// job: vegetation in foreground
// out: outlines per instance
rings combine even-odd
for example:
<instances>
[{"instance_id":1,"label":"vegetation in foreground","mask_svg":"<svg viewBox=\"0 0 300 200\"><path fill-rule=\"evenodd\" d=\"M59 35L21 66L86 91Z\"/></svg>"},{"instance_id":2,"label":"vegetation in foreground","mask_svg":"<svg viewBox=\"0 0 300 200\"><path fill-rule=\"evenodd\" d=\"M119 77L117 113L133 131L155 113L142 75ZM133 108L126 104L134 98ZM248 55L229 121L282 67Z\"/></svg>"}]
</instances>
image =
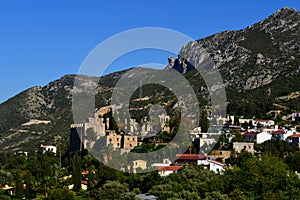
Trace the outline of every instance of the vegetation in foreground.
<instances>
[{"instance_id":1,"label":"vegetation in foreground","mask_svg":"<svg viewBox=\"0 0 300 200\"><path fill-rule=\"evenodd\" d=\"M0 172L0 182L1 186L8 185L15 187L15 194L11 196L3 190L0 190L0 199L21 199L24 197L27 199L43 199L47 200L62 199L131 199L135 199L135 194L148 193L155 195L160 199L278 199L300 199L300 181L299 176L294 172L300 170L300 153L297 148L291 148L286 142L282 141L272 140L255 147L260 149L262 153L259 155L255 155L245 152L239 155L233 154L233 156L225 161L229 166L227 170L222 174L216 174L200 166L192 165L185 166L181 172L172 174L166 177L160 177L157 171L141 174L123 173L107 167L99 162L85 151L79 153L71 156L71 161L69 154L62 156L62 161L60 166L59 156L49 153L43 154L41 151L32 156L1 154L0 159L2 168ZM81 172L86 170L90 172L87 177L87 191L81 190L80 186L82 181ZM72 191L67 186L74 184ZM26 189L22 186L26 183Z\"/></svg>"}]
</instances>

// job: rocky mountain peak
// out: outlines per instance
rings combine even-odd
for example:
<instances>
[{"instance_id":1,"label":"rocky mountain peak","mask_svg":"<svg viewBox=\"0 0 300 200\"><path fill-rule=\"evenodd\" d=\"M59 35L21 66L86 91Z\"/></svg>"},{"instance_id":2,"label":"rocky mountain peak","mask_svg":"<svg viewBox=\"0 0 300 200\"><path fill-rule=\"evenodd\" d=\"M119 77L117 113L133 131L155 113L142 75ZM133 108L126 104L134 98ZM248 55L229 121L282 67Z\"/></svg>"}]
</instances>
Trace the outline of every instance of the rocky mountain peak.
<instances>
[{"instance_id":1,"label":"rocky mountain peak","mask_svg":"<svg viewBox=\"0 0 300 200\"><path fill-rule=\"evenodd\" d=\"M285 7L281 9L276 11L276 12L260 22L254 25L249 27L250 28L255 27L253 28L258 28L267 32L279 31L284 32L288 30L298 26L300 19L300 13L294 9L292 8Z\"/></svg>"}]
</instances>

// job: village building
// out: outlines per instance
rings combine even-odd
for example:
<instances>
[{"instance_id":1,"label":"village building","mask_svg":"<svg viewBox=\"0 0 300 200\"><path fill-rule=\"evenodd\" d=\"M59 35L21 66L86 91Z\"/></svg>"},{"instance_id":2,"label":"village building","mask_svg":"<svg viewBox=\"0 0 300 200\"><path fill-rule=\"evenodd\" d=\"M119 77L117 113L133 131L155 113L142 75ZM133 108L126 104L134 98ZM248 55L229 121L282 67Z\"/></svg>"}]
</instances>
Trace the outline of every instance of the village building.
<instances>
[{"instance_id":1,"label":"village building","mask_svg":"<svg viewBox=\"0 0 300 200\"><path fill-rule=\"evenodd\" d=\"M249 152L250 153L254 154L254 143L244 142L233 142L233 149L234 149L236 153L241 153L245 151Z\"/></svg>"},{"instance_id":2,"label":"village building","mask_svg":"<svg viewBox=\"0 0 300 200\"><path fill-rule=\"evenodd\" d=\"M287 130L282 129L272 132L272 139L287 140L289 136L291 136L293 134L292 130Z\"/></svg>"},{"instance_id":3,"label":"village building","mask_svg":"<svg viewBox=\"0 0 300 200\"><path fill-rule=\"evenodd\" d=\"M275 122L272 120L252 120L253 126L257 128L272 128L270 127L274 128L275 126Z\"/></svg>"},{"instance_id":4,"label":"village building","mask_svg":"<svg viewBox=\"0 0 300 200\"><path fill-rule=\"evenodd\" d=\"M57 147L56 146L48 145L41 145L41 147L43 150L43 154L47 152L53 152L55 155L57 152Z\"/></svg>"},{"instance_id":5,"label":"village building","mask_svg":"<svg viewBox=\"0 0 300 200\"><path fill-rule=\"evenodd\" d=\"M157 167L158 172L160 176L164 177L169 175L173 173L178 173L182 168L182 166L164 166L160 167Z\"/></svg>"},{"instance_id":6,"label":"village building","mask_svg":"<svg viewBox=\"0 0 300 200\"><path fill-rule=\"evenodd\" d=\"M147 161L143 160L135 160L133 161L133 165L132 169L133 173L141 172L139 171L141 170L146 170L147 168Z\"/></svg>"},{"instance_id":7,"label":"village building","mask_svg":"<svg viewBox=\"0 0 300 200\"><path fill-rule=\"evenodd\" d=\"M300 141L299 137L300 139L300 134L298 133L299 134L294 134L290 135L287 139L288 139L288 143L289 142L294 146L300 147Z\"/></svg>"},{"instance_id":8,"label":"village building","mask_svg":"<svg viewBox=\"0 0 300 200\"><path fill-rule=\"evenodd\" d=\"M259 144L260 144L268 140L271 140L272 136L272 134L264 132L256 131L249 131L251 132L246 132L242 133L242 134L244 141L255 141Z\"/></svg>"},{"instance_id":9,"label":"village building","mask_svg":"<svg viewBox=\"0 0 300 200\"><path fill-rule=\"evenodd\" d=\"M15 194L16 188L17 187L13 186L5 185L4 187L0 187L0 190L4 191L4 194L11 196L13 196Z\"/></svg>"},{"instance_id":10,"label":"village building","mask_svg":"<svg viewBox=\"0 0 300 200\"><path fill-rule=\"evenodd\" d=\"M160 167L169 166L173 163L168 159L163 159L163 162L161 163L154 163L150 166L153 167Z\"/></svg>"},{"instance_id":11,"label":"village building","mask_svg":"<svg viewBox=\"0 0 300 200\"><path fill-rule=\"evenodd\" d=\"M294 112L296 113L292 113L292 121L296 121L297 116L299 119L300 117L300 112Z\"/></svg>"},{"instance_id":12,"label":"village building","mask_svg":"<svg viewBox=\"0 0 300 200\"><path fill-rule=\"evenodd\" d=\"M215 160L211 160L210 163L209 167L212 172L213 170L213 172L222 174L225 169L226 165L227 167L226 163L220 162Z\"/></svg>"},{"instance_id":13,"label":"village building","mask_svg":"<svg viewBox=\"0 0 300 200\"><path fill-rule=\"evenodd\" d=\"M14 155L23 155L27 157L28 156L28 152L24 151L19 151L14 153L16 154Z\"/></svg>"},{"instance_id":14,"label":"village building","mask_svg":"<svg viewBox=\"0 0 300 200\"><path fill-rule=\"evenodd\" d=\"M176 156L176 160L174 162L175 165L184 165L189 164L202 165L206 164L207 158L207 156L202 156L198 154L177 154Z\"/></svg>"},{"instance_id":15,"label":"village building","mask_svg":"<svg viewBox=\"0 0 300 200\"><path fill-rule=\"evenodd\" d=\"M129 152L135 147L139 146L140 144L139 140L138 142L138 137L133 135L127 135L123 133L117 135L115 131L108 131L105 137L104 138L105 142L105 146L112 145L113 148L115 149L119 148L121 151L121 153Z\"/></svg>"},{"instance_id":16,"label":"village building","mask_svg":"<svg viewBox=\"0 0 300 200\"><path fill-rule=\"evenodd\" d=\"M208 155L209 159L214 160L218 158L222 158L220 159L225 160L229 158L230 158L231 154L231 151L225 150L214 150Z\"/></svg>"}]
</instances>

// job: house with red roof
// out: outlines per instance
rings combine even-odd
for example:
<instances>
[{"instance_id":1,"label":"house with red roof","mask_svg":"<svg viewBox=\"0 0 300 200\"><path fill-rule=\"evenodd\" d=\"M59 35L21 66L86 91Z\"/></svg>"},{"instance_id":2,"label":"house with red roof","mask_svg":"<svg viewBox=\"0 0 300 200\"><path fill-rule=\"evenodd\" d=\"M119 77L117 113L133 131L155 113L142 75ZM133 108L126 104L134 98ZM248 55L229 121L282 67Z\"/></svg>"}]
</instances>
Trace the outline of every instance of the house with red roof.
<instances>
[{"instance_id":1,"label":"house with red roof","mask_svg":"<svg viewBox=\"0 0 300 200\"><path fill-rule=\"evenodd\" d=\"M272 139L286 140L287 138L293 134L292 130L289 130L281 129L279 130L273 131L272 134Z\"/></svg>"},{"instance_id":2,"label":"house with red roof","mask_svg":"<svg viewBox=\"0 0 300 200\"><path fill-rule=\"evenodd\" d=\"M293 145L299 147L300 147L300 141L299 143L300 134L299 133L297 134L293 134L288 137L288 141Z\"/></svg>"},{"instance_id":3,"label":"house with red roof","mask_svg":"<svg viewBox=\"0 0 300 200\"><path fill-rule=\"evenodd\" d=\"M178 173L182 168L182 166L160 166L162 167L157 167L158 172L160 176L167 176L173 173Z\"/></svg>"},{"instance_id":4,"label":"house with red roof","mask_svg":"<svg viewBox=\"0 0 300 200\"><path fill-rule=\"evenodd\" d=\"M200 165L204 164L207 160L207 156L203 156L198 154L177 154L176 156L176 160L173 162L177 165L182 165L191 164ZM208 163L207 164L208 166Z\"/></svg>"}]
</instances>

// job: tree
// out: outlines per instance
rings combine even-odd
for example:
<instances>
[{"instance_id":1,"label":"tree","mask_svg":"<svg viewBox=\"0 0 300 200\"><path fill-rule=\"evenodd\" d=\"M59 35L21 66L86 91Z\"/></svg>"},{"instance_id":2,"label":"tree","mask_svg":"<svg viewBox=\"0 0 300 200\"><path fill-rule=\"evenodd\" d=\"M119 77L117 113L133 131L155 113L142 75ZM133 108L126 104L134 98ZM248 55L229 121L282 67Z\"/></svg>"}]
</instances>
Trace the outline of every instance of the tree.
<instances>
[{"instance_id":1,"label":"tree","mask_svg":"<svg viewBox=\"0 0 300 200\"><path fill-rule=\"evenodd\" d=\"M252 129L253 129L253 121L251 119L249 122L249 128Z\"/></svg>"},{"instance_id":2,"label":"tree","mask_svg":"<svg viewBox=\"0 0 300 200\"><path fill-rule=\"evenodd\" d=\"M221 194L221 193L217 191L212 191L214 192L206 193L206 198L203 200L229 200L228 195L226 194Z\"/></svg>"},{"instance_id":3,"label":"tree","mask_svg":"<svg viewBox=\"0 0 300 200\"><path fill-rule=\"evenodd\" d=\"M107 181L101 188L97 190L93 190L87 193L85 197L88 198L95 200L110 200L115 199L126 200L130 200L135 199L135 193L131 192L129 192L129 188L127 184L121 184L120 182L116 181Z\"/></svg>"},{"instance_id":4,"label":"tree","mask_svg":"<svg viewBox=\"0 0 300 200\"><path fill-rule=\"evenodd\" d=\"M81 159L79 155L78 157L77 153L73 158L72 160L73 170L73 182L74 186L73 190L77 192L78 191L81 189L81 181L82 177L81 172Z\"/></svg>"},{"instance_id":5,"label":"tree","mask_svg":"<svg viewBox=\"0 0 300 200\"><path fill-rule=\"evenodd\" d=\"M239 131L233 130L232 129L231 134L232 134L235 136L233 137L231 142L243 142L243 136L242 135Z\"/></svg>"},{"instance_id":6,"label":"tree","mask_svg":"<svg viewBox=\"0 0 300 200\"><path fill-rule=\"evenodd\" d=\"M273 199L274 195L271 194L278 193L276 196L281 200L281 197L289 195L291 190L297 190L299 186L300 181L296 174L290 171L288 167L281 158L277 157L273 157L268 155L263 155L259 158L254 156L250 156L250 154L243 153L240 160L235 167L231 170L225 170L225 176L227 184L227 193L232 195L238 191L238 193L242 194L246 197L252 199ZM298 192L296 200L300 197Z\"/></svg>"},{"instance_id":7,"label":"tree","mask_svg":"<svg viewBox=\"0 0 300 200\"><path fill-rule=\"evenodd\" d=\"M239 120L239 118L236 114L234 117L234 125L239 126L240 125Z\"/></svg>"},{"instance_id":8,"label":"tree","mask_svg":"<svg viewBox=\"0 0 300 200\"><path fill-rule=\"evenodd\" d=\"M300 172L300 152L297 152L287 157L286 160L287 164L295 171Z\"/></svg>"},{"instance_id":9,"label":"tree","mask_svg":"<svg viewBox=\"0 0 300 200\"><path fill-rule=\"evenodd\" d=\"M201 127L201 132L206 133L208 132L209 125L209 121L207 117L208 117L207 115L207 111L204 109L201 113L201 121L200 119Z\"/></svg>"},{"instance_id":10,"label":"tree","mask_svg":"<svg viewBox=\"0 0 300 200\"><path fill-rule=\"evenodd\" d=\"M0 190L0 199L3 200L11 200L11 198L9 196L5 195L5 191L4 190Z\"/></svg>"},{"instance_id":11,"label":"tree","mask_svg":"<svg viewBox=\"0 0 300 200\"><path fill-rule=\"evenodd\" d=\"M23 199L23 186L21 174L21 171L17 170L16 173L16 178L15 176L16 180L16 191L15 195L17 199Z\"/></svg>"},{"instance_id":12,"label":"tree","mask_svg":"<svg viewBox=\"0 0 300 200\"><path fill-rule=\"evenodd\" d=\"M33 190L32 177L32 176L30 172L27 172L25 183L26 183L26 187L25 196L27 199L31 199L35 197L35 193L37 193Z\"/></svg>"},{"instance_id":13,"label":"tree","mask_svg":"<svg viewBox=\"0 0 300 200\"><path fill-rule=\"evenodd\" d=\"M75 199L75 195L74 192L70 191L71 190L60 189L56 189L51 191L49 197L48 196L45 200L73 200Z\"/></svg>"},{"instance_id":14,"label":"tree","mask_svg":"<svg viewBox=\"0 0 300 200\"><path fill-rule=\"evenodd\" d=\"M89 145L89 148L92 148L92 144L96 144L95 143L97 139L97 137L96 133L93 128L88 128L86 131L85 137L86 139L89 143L86 145Z\"/></svg>"},{"instance_id":15,"label":"tree","mask_svg":"<svg viewBox=\"0 0 300 200\"><path fill-rule=\"evenodd\" d=\"M0 186L3 186L7 184L7 185L11 185L12 181L13 183L13 178L11 173L3 170L0 170Z\"/></svg>"}]
</instances>

